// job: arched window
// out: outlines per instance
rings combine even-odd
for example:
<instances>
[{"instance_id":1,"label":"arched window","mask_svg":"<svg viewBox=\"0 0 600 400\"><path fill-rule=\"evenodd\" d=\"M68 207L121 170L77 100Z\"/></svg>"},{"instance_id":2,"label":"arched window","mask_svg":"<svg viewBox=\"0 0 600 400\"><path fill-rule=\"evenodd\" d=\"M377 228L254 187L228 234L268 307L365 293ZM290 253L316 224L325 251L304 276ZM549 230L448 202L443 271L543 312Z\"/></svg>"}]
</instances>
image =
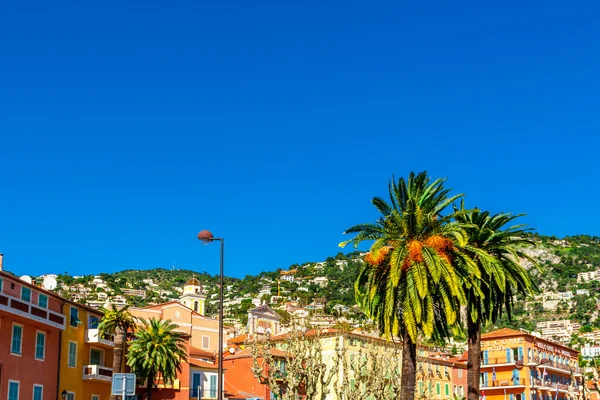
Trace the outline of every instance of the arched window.
<instances>
[{"instance_id":1,"label":"arched window","mask_svg":"<svg viewBox=\"0 0 600 400\"><path fill-rule=\"evenodd\" d=\"M198 301L195 301L194 304L194 311L197 312L198 312Z\"/></svg>"}]
</instances>

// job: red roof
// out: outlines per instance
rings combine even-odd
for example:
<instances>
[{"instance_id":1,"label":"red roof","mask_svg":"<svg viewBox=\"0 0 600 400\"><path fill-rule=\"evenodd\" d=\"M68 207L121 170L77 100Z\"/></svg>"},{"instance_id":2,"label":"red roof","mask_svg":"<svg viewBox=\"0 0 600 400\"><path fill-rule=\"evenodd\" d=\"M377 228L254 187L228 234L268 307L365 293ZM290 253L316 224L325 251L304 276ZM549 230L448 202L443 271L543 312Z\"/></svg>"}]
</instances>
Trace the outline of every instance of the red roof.
<instances>
[{"instance_id":1,"label":"red roof","mask_svg":"<svg viewBox=\"0 0 600 400\"><path fill-rule=\"evenodd\" d=\"M252 349L247 348L245 349L240 351L234 354L230 355L224 357L224 360L230 360L244 358L251 358L253 357L252 353ZM272 356L281 358L286 357L286 352L273 348L270 351Z\"/></svg>"},{"instance_id":2,"label":"red roof","mask_svg":"<svg viewBox=\"0 0 600 400\"><path fill-rule=\"evenodd\" d=\"M247 335L243 334L238 336L237 336L228 340L227 342L231 344L243 344L248 339Z\"/></svg>"},{"instance_id":3,"label":"red roof","mask_svg":"<svg viewBox=\"0 0 600 400\"><path fill-rule=\"evenodd\" d=\"M487 339L501 337L519 336L526 335L529 333L521 331L508 328L502 328L495 331L486 333L482 335L481 336L482 339Z\"/></svg>"},{"instance_id":4,"label":"red roof","mask_svg":"<svg viewBox=\"0 0 600 400\"><path fill-rule=\"evenodd\" d=\"M198 360L191 358L188 359L189 364L200 368L211 369L218 369L218 365L217 364L209 363L204 361Z\"/></svg>"},{"instance_id":5,"label":"red roof","mask_svg":"<svg viewBox=\"0 0 600 400\"><path fill-rule=\"evenodd\" d=\"M215 353L190 346L190 347L189 351L190 355L194 355L208 357L214 358L215 357Z\"/></svg>"}]
</instances>

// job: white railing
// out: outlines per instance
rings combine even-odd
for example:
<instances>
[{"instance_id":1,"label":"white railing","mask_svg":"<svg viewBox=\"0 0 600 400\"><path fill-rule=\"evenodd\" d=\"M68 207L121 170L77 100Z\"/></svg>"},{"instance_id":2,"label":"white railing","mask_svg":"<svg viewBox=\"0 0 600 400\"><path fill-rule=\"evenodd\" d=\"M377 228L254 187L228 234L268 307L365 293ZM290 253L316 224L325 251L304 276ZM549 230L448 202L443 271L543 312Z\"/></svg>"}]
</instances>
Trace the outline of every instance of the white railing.
<instances>
[{"instance_id":1,"label":"white railing","mask_svg":"<svg viewBox=\"0 0 600 400\"><path fill-rule=\"evenodd\" d=\"M82 376L83 380L96 380L108 382L112 382L112 375L113 373L112 368L96 365L87 365L83 367L83 374Z\"/></svg>"},{"instance_id":2,"label":"white railing","mask_svg":"<svg viewBox=\"0 0 600 400\"><path fill-rule=\"evenodd\" d=\"M90 343L102 345L113 348L116 344L111 340L102 338L100 334L99 329L87 329L86 332L85 341L86 343Z\"/></svg>"},{"instance_id":3,"label":"white railing","mask_svg":"<svg viewBox=\"0 0 600 400\"><path fill-rule=\"evenodd\" d=\"M41 307L37 304L25 301L19 298L16 298L3 292L0 292L0 310L27 318L60 329L64 330L66 325L66 319L64 315Z\"/></svg>"}]
</instances>

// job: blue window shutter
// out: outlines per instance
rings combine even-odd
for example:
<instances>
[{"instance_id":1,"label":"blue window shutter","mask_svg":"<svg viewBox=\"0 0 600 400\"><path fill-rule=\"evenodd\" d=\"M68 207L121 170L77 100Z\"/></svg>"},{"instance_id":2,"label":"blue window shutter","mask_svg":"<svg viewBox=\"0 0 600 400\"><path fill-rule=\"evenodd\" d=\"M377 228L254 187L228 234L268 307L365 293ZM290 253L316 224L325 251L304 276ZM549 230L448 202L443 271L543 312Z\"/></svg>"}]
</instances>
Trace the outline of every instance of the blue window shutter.
<instances>
[{"instance_id":1,"label":"blue window shutter","mask_svg":"<svg viewBox=\"0 0 600 400\"><path fill-rule=\"evenodd\" d=\"M488 352L486 349L483 353L484 359L484 365L488 365L489 364L488 361Z\"/></svg>"},{"instance_id":2,"label":"blue window shutter","mask_svg":"<svg viewBox=\"0 0 600 400\"><path fill-rule=\"evenodd\" d=\"M514 395L512 394L510 394L510 400L514 400Z\"/></svg>"},{"instance_id":3,"label":"blue window shutter","mask_svg":"<svg viewBox=\"0 0 600 400\"><path fill-rule=\"evenodd\" d=\"M506 362L509 363L511 362L511 349L507 348L506 351Z\"/></svg>"},{"instance_id":4,"label":"blue window shutter","mask_svg":"<svg viewBox=\"0 0 600 400\"><path fill-rule=\"evenodd\" d=\"M518 350L518 352L519 360L523 360L523 347L519 347Z\"/></svg>"}]
</instances>

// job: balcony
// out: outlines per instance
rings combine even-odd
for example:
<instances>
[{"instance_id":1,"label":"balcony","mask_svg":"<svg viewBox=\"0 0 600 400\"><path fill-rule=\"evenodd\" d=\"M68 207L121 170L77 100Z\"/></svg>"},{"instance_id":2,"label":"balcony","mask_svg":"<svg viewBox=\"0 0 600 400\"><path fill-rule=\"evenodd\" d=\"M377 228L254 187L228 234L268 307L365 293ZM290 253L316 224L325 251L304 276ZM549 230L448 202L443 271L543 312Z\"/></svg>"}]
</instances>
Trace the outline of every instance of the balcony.
<instances>
[{"instance_id":1,"label":"balcony","mask_svg":"<svg viewBox=\"0 0 600 400\"><path fill-rule=\"evenodd\" d=\"M490 357L486 360L482 359L481 362L480 367L483 369L487 367L489 368L493 367L506 366L510 366L514 365L518 362L523 363L524 361L524 357L515 357L512 355L509 357L503 356L494 358Z\"/></svg>"},{"instance_id":2,"label":"balcony","mask_svg":"<svg viewBox=\"0 0 600 400\"><path fill-rule=\"evenodd\" d=\"M112 368L96 365L87 365L83 367L83 373L82 380L92 381L111 382L113 373Z\"/></svg>"},{"instance_id":3,"label":"balcony","mask_svg":"<svg viewBox=\"0 0 600 400\"><path fill-rule=\"evenodd\" d=\"M505 380L495 380L490 382L486 385L481 381L480 385L481 390L509 389L525 389L526 385L526 379L509 379Z\"/></svg>"},{"instance_id":4,"label":"balcony","mask_svg":"<svg viewBox=\"0 0 600 400\"><path fill-rule=\"evenodd\" d=\"M550 371L554 371L566 373L581 376L582 372L581 368L559 363L555 361L552 361L546 358L533 357L529 359L529 363L537 366L538 369L546 369Z\"/></svg>"},{"instance_id":5,"label":"balcony","mask_svg":"<svg viewBox=\"0 0 600 400\"><path fill-rule=\"evenodd\" d=\"M564 393L578 393L579 391L577 386L563 384L561 383L556 383L535 378L532 381L532 388L538 389L555 391L557 390Z\"/></svg>"},{"instance_id":6,"label":"balcony","mask_svg":"<svg viewBox=\"0 0 600 400\"><path fill-rule=\"evenodd\" d=\"M0 310L11 314L16 315L59 329L64 330L65 328L65 319L64 315L45 309L41 308L36 304L24 301L18 298L13 297L5 293L0 293Z\"/></svg>"},{"instance_id":7,"label":"balcony","mask_svg":"<svg viewBox=\"0 0 600 400\"><path fill-rule=\"evenodd\" d=\"M99 329L86 329L85 343L95 344L96 345L106 347L112 349L115 345L113 341L108 339L103 338L100 334Z\"/></svg>"}]
</instances>

